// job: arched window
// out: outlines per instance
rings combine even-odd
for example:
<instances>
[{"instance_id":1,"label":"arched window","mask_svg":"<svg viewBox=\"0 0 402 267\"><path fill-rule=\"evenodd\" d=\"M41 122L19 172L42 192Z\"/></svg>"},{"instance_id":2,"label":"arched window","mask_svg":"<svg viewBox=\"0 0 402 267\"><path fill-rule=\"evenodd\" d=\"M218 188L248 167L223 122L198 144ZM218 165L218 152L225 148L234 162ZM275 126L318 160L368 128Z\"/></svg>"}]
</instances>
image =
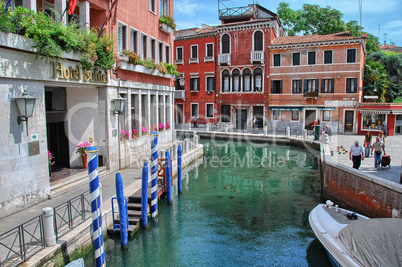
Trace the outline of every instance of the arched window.
<instances>
[{"instance_id":1,"label":"arched window","mask_svg":"<svg viewBox=\"0 0 402 267\"><path fill-rule=\"evenodd\" d=\"M240 71L238 69L234 69L236 70L233 70L232 75L233 89L232 87L233 92L239 92L240 90Z\"/></svg>"},{"instance_id":2,"label":"arched window","mask_svg":"<svg viewBox=\"0 0 402 267\"><path fill-rule=\"evenodd\" d=\"M230 90L230 79L229 81L230 75L229 70L224 70L222 73L222 92L229 92Z\"/></svg>"},{"instance_id":3,"label":"arched window","mask_svg":"<svg viewBox=\"0 0 402 267\"><path fill-rule=\"evenodd\" d=\"M263 51L263 33L260 31L256 31L254 34L254 51Z\"/></svg>"},{"instance_id":4,"label":"arched window","mask_svg":"<svg viewBox=\"0 0 402 267\"><path fill-rule=\"evenodd\" d=\"M243 72L243 91L246 92L250 92L251 90L251 73L250 69L244 69Z\"/></svg>"},{"instance_id":5,"label":"arched window","mask_svg":"<svg viewBox=\"0 0 402 267\"><path fill-rule=\"evenodd\" d=\"M229 54L230 52L230 38L229 34L225 34L222 36L221 43L221 48L222 54Z\"/></svg>"},{"instance_id":6,"label":"arched window","mask_svg":"<svg viewBox=\"0 0 402 267\"><path fill-rule=\"evenodd\" d=\"M258 68L254 70L254 92L262 92L263 84L262 73L262 69Z\"/></svg>"}]
</instances>

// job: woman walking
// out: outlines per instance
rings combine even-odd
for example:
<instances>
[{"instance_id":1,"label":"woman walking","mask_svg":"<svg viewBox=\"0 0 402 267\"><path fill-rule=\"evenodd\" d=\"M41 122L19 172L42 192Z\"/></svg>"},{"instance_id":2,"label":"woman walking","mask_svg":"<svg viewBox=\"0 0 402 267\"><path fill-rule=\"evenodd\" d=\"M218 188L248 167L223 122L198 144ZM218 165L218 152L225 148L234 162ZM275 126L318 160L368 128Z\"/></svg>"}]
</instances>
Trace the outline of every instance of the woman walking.
<instances>
[{"instance_id":1,"label":"woman walking","mask_svg":"<svg viewBox=\"0 0 402 267\"><path fill-rule=\"evenodd\" d=\"M373 154L373 150L375 151L374 158L374 170L378 170L381 166L382 155L384 151L384 155L385 154L384 143L383 144L380 140L380 137L377 136L376 138L376 142L372 145L371 151L371 155Z\"/></svg>"},{"instance_id":2,"label":"woman walking","mask_svg":"<svg viewBox=\"0 0 402 267\"><path fill-rule=\"evenodd\" d=\"M364 141L365 155L365 157L369 157L370 153L371 146L372 140L372 136L370 130L365 136Z\"/></svg>"}]
</instances>

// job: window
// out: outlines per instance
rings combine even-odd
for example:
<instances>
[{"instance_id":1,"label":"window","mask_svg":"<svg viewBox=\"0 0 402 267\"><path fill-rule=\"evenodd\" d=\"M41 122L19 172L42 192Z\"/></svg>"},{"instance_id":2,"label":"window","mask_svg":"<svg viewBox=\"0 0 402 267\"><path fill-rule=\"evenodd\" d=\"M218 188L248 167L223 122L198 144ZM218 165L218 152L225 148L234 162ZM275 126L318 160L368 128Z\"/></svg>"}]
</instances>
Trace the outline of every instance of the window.
<instances>
[{"instance_id":1,"label":"window","mask_svg":"<svg viewBox=\"0 0 402 267\"><path fill-rule=\"evenodd\" d=\"M248 92L251 91L251 73L250 69L244 69L243 72L243 90L244 92Z\"/></svg>"},{"instance_id":2,"label":"window","mask_svg":"<svg viewBox=\"0 0 402 267\"><path fill-rule=\"evenodd\" d=\"M184 90L184 86L185 82L184 77L177 77L175 80L175 88L178 90Z\"/></svg>"},{"instance_id":3,"label":"window","mask_svg":"<svg viewBox=\"0 0 402 267\"><path fill-rule=\"evenodd\" d=\"M156 13L156 5L155 1L157 0L149 0L149 11L153 12L151 13Z\"/></svg>"},{"instance_id":4,"label":"window","mask_svg":"<svg viewBox=\"0 0 402 267\"><path fill-rule=\"evenodd\" d=\"M224 70L222 73L222 91L224 92L228 92L230 91L229 76L229 72L228 70Z\"/></svg>"},{"instance_id":5,"label":"window","mask_svg":"<svg viewBox=\"0 0 402 267\"><path fill-rule=\"evenodd\" d=\"M357 93L357 78L347 78L346 81L346 93Z\"/></svg>"},{"instance_id":6,"label":"window","mask_svg":"<svg viewBox=\"0 0 402 267\"><path fill-rule=\"evenodd\" d=\"M324 51L324 64L332 64L332 50L326 50L328 51Z\"/></svg>"},{"instance_id":7,"label":"window","mask_svg":"<svg viewBox=\"0 0 402 267\"><path fill-rule=\"evenodd\" d=\"M323 110L323 121L330 121L331 115L331 110Z\"/></svg>"},{"instance_id":8,"label":"window","mask_svg":"<svg viewBox=\"0 0 402 267\"><path fill-rule=\"evenodd\" d=\"M156 40L152 38L151 37L150 44L150 53L151 53L150 57L155 61L156 61Z\"/></svg>"},{"instance_id":9,"label":"window","mask_svg":"<svg viewBox=\"0 0 402 267\"><path fill-rule=\"evenodd\" d=\"M206 117L209 118L213 118L214 116L214 104L212 103L207 103L206 106Z\"/></svg>"},{"instance_id":10,"label":"window","mask_svg":"<svg viewBox=\"0 0 402 267\"><path fill-rule=\"evenodd\" d=\"M298 121L299 119L299 110L292 110L292 120L294 121Z\"/></svg>"},{"instance_id":11,"label":"window","mask_svg":"<svg viewBox=\"0 0 402 267\"><path fill-rule=\"evenodd\" d=\"M208 43L210 44L206 44L206 57L213 57L213 43Z\"/></svg>"},{"instance_id":12,"label":"window","mask_svg":"<svg viewBox=\"0 0 402 267\"><path fill-rule=\"evenodd\" d=\"M231 109L230 105L221 105L221 122L230 122L231 116Z\"/></svg>"},{"instance_id":13,"label":"window","mask_svg":"<svg viewBox=\"0 0 402 267\"><path fill-rule=\"evenodd\" d=\"M318 86L319 80L317 79L306 79L305 82L305 86L304 91L307 92L316 92L318 90Z\"/></svg>"},{"instance_id":14,"label":"window","mask_svg":"<svg viewBox=\"0 0 402 267\"><path fill-rule=\"evenodd\" d=\"M215 81L214 77L206 77L206 81L207 87L206 85L207 91L215 90L215 86L214 85L215 82L214 79Z\"/></svg>"},{"instance_id":15,"label":"window","mask_svg":"<svg viewBox=\"0 0 402 267\"><path fill-rule=\"evenodd\" d=\"M296 65L300 65L300 53L293 53L293 63L294 67Z\"/></svg>"},{"instance_id":16,"label":"window","mask_svg":"<svg viewBox=\"0 0 402 267\"><path fill-rule=\"evenodd\" d=\"M138 56L138 31L133 29L131 29L130 36L130 50L135 52Z\"/></svg>"},{"instance_id":17,"label":"window","mask_svg":"<svg viewBox=\"0 0 402 267\"><path fill-rule=\"evenodd\" d=\"M183 58L183 47L177 47L176 50L176 59L178 60L182 60Z\"/></svg>"},{"instance_id":18,"label":"window","mask_svg":"<svg viewBox=\"0 0 402 267\"><path fill-rule=\"evenodd\" d=\"M362 121L363 125L363 129L369 129L367 130L373 129L380 130L384 127L383 126L382 122L384 122L386 118L386 114L380 114L368 113L366 114L362 114L363 119Z\"/></svg>"},{"instance_id":19,"label":"window","mask_svg":"<svg viewBox=\"0 0 402 267\"><path fill-rule=\"evenodd\" d=\"M257 92L262 92L263 85L262 84L262 69L258 68L254 70L254 91Z\"/></svg>"},{"instance_id":20,"label":"window","mask_svg":"<svg viewBox=\"0 0 402 267\"><path fill-rule=\"evenodd\" d=\"M127 26L123 24L119 23L118 26L118 52L122 52L123 48L125 51L127 48Z\"/></svg>"},{"instance_id":21,"label":"window","mask_svg":"<svg viewBox=\"0 0 402 267\"><path fill-rule=\"evenodd\" d=\"M356 49L347 49L347 63L355 63L356 61Z\"/></svg>"},{"instance_id":22,"label":"window","mask_svg":"<svg viewBox=\"0 0 402 267\"><path fill-rule=\"evenodd\" d=\"M321 93L334 93L334 79L322 79L321 82Z\"/></svg>"},{"instance_id":23,"label":"window","mask_svg":"<svg viewBox=\"0 0 402 267\"><path fill-rule=\"evenodd\" d=\"M281 59L280 54L274 54L273 56L274 62L274 66L281 66Z\"/></svg>"},{"instance_id":24,"label":"window","mask_svg":"<svg viewBox=\"0 0 402 267\"><path fill-rule=\"evenodd\" d=\"M256 31L254 34L254 51L263 51L263 33L260 31Z\"/></svg>"},{"instance_id":25,"label":"window","mask_svg":"<svg viewBox=\"0 0 402 267\"><path fill-rule=\"evenodd\" d=\"M280 111L278 110L273 110L273 120L280 120Z\"/></svg>"},{"instance_id":26,"label":"window","mask_svg":"<svg viewBox=\"0 0 402 267\"><path fill-rule=\"evenodd\" d=\"M302 80L292 80L292 94L301 94L302 92Z\"/></svg>"},{"instance_id":27,"label":"window","mask_svg":"<svg viewBox=\"0 0 402 267\"><path fill-rule=\"evenodd\" d=\"M170 63L170 46L166 45L165 46L165 61L166 63Z\"/></svg>"},{"instance_id":28,"label":"window","mask_svg":"<svg viewBox=\"0 0 402 267\"><path fill-rule=\"evenodd\" d=\"M282 80L272 80L271 83L271 93L274 94L281 94L282 92Z\"/></svg>"},{"instance_id":29,"label":"window","mask_svg":"<svg viewBox=\"0 0 402 267\"><path fill-rule=\"evenodd\" d=\"M163 43L159 43L158 54L158 62L163 62Z\"/></svg>"},{"instance_id":30,"label":"window","mask_svg":"<svg viewBox=\"0 0 402 267\"><path fill-rule=\"evenodd\" d=\"M160 16L168 16L169 14L169 1L167 0L160 0L160 7L159 5L160 12Z\"/></svg>"},{"instance_id":31,"label":"window","mask_svg":"<svg viewBox=\"0 0 402 267\"><path fill-rule=\"evenodd\" d=\"M316 52L314 51L312 52L308 52L308 63L309 65L313 65L316 64Z\"/></svg>"},{"instance_id":32,"label":"window","mask_svg":"<svg viewBox=\"0 0 402 267\"><path fill-rule=\"evenodd\" d=\"M225 34L222 36L221 43L221 48L222 54L226 54L230 53L230 38L229 34Z\"/></svg>"},{"instance_id":33,"label":"window","mask_svg":"<svg viewBox=\"0 0 402 267\"><path fill-rule=\"evenodd\" d=\"M238 69L234 69L236 70L233 70L232 75L233 91L234 92L239 92L240 90L240 71Z\"/></svg>"},{"instance_id":34,"label":"window","mask_svg":"<svg viewBox=\"0 0 402 267\"><path fill-rule=\"evenodd\" d=\"M147 37L146 35L142 35L141 42L141 59L143 59L147 58L148 54L147 56L147 48L148 44L147 41Z\"/></svg>"},{"instance_id":35,"label":"window","mask_svg":"<svg viewBox=\"0 0 402 267\"><path fill-rule=\"evenodd\" d=\"M198 58L198 45L192 45L191 48L191 58L193 59Z\"/></svg>"},{"instance_id":36,"label":"window","mask_svg":"<svg viewBox=\"0 0 402 267\"><path fill-rule=\"evenodd\" d=\"M193 91L198 91L199 89L199 77L191 77L190 80L190 90Z\"/></svg>"},{"instance_id":37,"label":"window","mask_svg":"<svg viewBox=\"0 0 402 267\"><path fill-rule=\"evenodd\" d=\"M198 117L198 109L199 111L198 107L198 103L191 103L191 117Z\"/></svg>"}]
</instances>

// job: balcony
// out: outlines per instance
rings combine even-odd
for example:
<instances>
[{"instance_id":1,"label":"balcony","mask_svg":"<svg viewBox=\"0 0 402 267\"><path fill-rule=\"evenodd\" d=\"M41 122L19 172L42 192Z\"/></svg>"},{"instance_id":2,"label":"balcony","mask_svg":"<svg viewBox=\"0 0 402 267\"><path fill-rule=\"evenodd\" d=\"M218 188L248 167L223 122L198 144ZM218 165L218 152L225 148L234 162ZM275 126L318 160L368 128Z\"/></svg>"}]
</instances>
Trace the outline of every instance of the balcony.
<instances>
[{"instance_id":1,"label":"balcony","mask_svg":"<svg viewBox=\"0 0 402 267\"><path fill-rule=\"evenodd\" d=\"M264 51L251 51L251 63L254 64L263 64L264 62Z\"/></svg>"},{"instance_id":2,"label":"balcony","mask_svg":"<svg viewBox=\"0 0 402 267\"><path fill-rule=\"evenodd\" d=\"M159 23L159 28L164 32L168 34L173 34L174 30L171 27L164 23Z\"/></svg>"},{"instance_id":3,"label":"balcony","mask_svg":"<svg viewBox=\"0 0 402 267\"><path fill-rule=\"evenodd\" d=\"M177 99L181 99L185 100L185 90L176 90L174 93L174 98Z\"/></svg>"},{"instance_id":4,"label":"balcony","mask_svg":"<svg viewBox=\"0 0 402 267\"><path fill-rule=\"evenodd\" d=\"M190 58L189 60L189 64L195 64L193 63L197 64L199 63L199 61L198 56L197 58Z\"/></svg>"},{"instance_id":5,"label":"balcony","mask_svg":"<svg viewBox=\"0 0 402 267\"><path fill-rule=\"evenodd\" d=\"M307 98L315 98L315 100L318 96L318 91L308 91L304 92L304 97Z\"/></svg>"},{"instance_id":6,"label":"balcony","mask_svg":"<svg viewBox=\"0 0 402 267\"><path fill-rule=\"evenodd\" d=\"M176 65L180 65L178 64L184 65L184 59L176 59L175 62Z\"/></svg>"},{"instance_id":7,"label":"balcony","mask_svg":"<svg viewBox=\"0 0 402 267\"><path fill-rule=\"evenodd\" d=\"M218 61L219 61L219 65L231 65L231 55L230 53L228 54L219 54Z\"/></svg>"},{"instance_id":8,"label":"balcony","mask_svg":"<svg viewBox=\"0 0 402 267\"><path fill-rule=\"evenodd\" d=\"M204 63L207 62L214 62L214 57L212 56L205 56L204 59Z\"/></svg>"}]
</instances>

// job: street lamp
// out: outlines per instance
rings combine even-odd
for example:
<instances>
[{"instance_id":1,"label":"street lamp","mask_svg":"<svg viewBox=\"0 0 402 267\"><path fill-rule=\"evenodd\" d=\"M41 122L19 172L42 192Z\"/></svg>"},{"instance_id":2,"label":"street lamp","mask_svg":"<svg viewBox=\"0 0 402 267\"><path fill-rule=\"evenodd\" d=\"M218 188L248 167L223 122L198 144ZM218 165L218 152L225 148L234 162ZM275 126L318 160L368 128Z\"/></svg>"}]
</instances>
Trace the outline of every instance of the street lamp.
<instances>
[{"instance_id":1,"label":"street lamp","mask_svg":"<svg viewBox=\"0 0 402 267\"><path fill-rule=\"evenodd\" d=\"M26 121L27 135L28 137L28 118L33 116L33 114L36 98L28 95L25 89L24 91L20 97L17 97L11 98L16 102L19 115L17 119L18 124L20 125L22 121Z\"/></svg>"},{"instance_id":2,"label":"street lamp","mask_svg":"<svg viewBox=\"0 0 402 267\"><path fill-rule=\"evenodd\" d=\"M113 101L113 102L115 106L115 113L118 114L122 113L124 110L125 102L125 98L122 98L119 94L119 97L111 100Z\"/></svg>"}]
</instances>

